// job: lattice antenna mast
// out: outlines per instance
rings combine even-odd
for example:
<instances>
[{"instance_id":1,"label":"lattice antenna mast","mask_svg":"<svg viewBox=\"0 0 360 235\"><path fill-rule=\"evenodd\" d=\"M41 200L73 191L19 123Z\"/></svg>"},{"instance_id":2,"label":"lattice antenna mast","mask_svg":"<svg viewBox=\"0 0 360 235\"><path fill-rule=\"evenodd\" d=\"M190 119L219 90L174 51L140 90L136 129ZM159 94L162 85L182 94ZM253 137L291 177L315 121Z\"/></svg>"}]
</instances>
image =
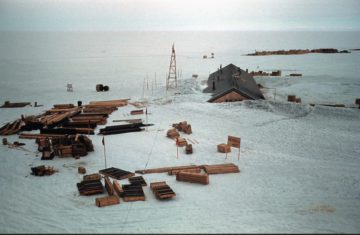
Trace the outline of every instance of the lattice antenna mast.
<instances>
[{"instance_id":1,"label":"lattice antenna mast","mask_svg":"<svg viewBox=\"0 0 360 235\"><path fill-rule=\"evenodd\" d=\"M175 53L174 44L172 46L172 51L170 63L168 76L167 78L167 82L166 86L167 90L168 90L170 86L170 83L173 79L175 82L175 89L177 86L177 81L176 64L176 57Z\"/></svg>"}]
</instances>

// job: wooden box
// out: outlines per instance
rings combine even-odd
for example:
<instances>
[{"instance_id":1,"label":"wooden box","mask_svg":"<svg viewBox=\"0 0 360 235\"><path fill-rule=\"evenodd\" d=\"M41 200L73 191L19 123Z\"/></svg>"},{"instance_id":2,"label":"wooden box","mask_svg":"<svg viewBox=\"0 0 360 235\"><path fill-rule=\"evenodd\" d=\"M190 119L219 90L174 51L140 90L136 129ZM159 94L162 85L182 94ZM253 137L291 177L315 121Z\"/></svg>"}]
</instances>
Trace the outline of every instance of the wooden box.
<instances>
[{"instance_id":1,"label":"wooden box","mask_svg":"<svg viewBox=\"0 0 360 235\"><path fill-rule=\"evenodd\" d=\"M187 142L185 138L178 138L178 139L177 143L178 147L183 147L187 145Z\"/></svg>"},{"instance_id":2,"label":"wooden box","mask_svg":"<svg viewBox=\"0 0 360 235\"><path fill-rule=\"evenodd\" d=\"M194 173L182 171L181 171L176 174L176 180L179 181L183 181L193 183L206 184L204 185L209 184L209 179L208 174Z\"/></svg>"},{"instance_id":3,"label":"wooden box","mask_svg":"<svg viewBox=\"0 0 360 235\"><path fill-rule=\"evenodd\" d=\"M86 172L86 168L84 167L78 167L78 173L83 174L87 173Z\"/></svg>"},{"instance_id":4,"label":"wooden box","mask_svg":"<svg viewBox=\"0 0 360 235\"><path fill-rule=\"evenodd\" d=\"M188 144L187 146L186 144L185 153L188 154L192 154L193 152L192 144Z\"/></svg>"},{"instance_id":5,"label":"wooden box","mask_svg":"<svg viewBox=\"0 0 360 235\"><path fill-rule=\"evenodd\" d=\"M96 198L95 202L98 207L102 207L112 205L119 204L120 202L119 198L117 196L113 195L112 196L108 196L104 197Z\"/></svg>"},{"instance_id":6,"label":"wooden box","mask_svg":"<svg viewBox=\"0 0 360 235\"><path fill-rule=\"evenodd\" d=\"M217 145L217 151L222 153L226 153L231 152L231 147L228 145L224 143Z\"/></svg>"}]
</instances>

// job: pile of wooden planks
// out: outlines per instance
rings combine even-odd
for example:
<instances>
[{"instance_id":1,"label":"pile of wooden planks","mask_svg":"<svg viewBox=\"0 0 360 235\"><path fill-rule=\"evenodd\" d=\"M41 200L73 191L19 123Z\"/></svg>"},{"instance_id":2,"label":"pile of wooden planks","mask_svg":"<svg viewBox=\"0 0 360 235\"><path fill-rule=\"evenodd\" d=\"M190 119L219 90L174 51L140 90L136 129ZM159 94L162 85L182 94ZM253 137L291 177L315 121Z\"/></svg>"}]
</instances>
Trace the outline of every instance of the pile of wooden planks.
<instances>
[{"instance_id":1,"label":"pile of wooden planks","mask_svg":"<svg viewBox=\"0 0 360 235\"><path fill-rule=\"evenodd\" d=\"M101 180L101 175L97 173L92 173L94 174L85 175L84 174L83 179L84 181L95 180Z\"/></svg>"},{"instance_id":2,"label":"pile of wooden planks","mask_svg":"<svg viewBox=\"0 0 360 235\"><path fill-rule=\"evenodd\" d=\"M6 124L0 128L0 135L12 135L17 133L21 131L22 121L21 119L18 119L14 121Z\"/></svg>"},{"instance_id":3,"label":"pile of wooden planks","mask_svg":"<svg viewBox=\"0 0 360 235\"><path fill-rule=\"evenodd\" d=\"M150 126L154 125L152 124L144 124L141 122L139 123L133 123L121 125L106 126L105 128L100 129L99 134L105 135L118 134L126 133L131 132L136 132L144 130L145 129L141 127Z\"/></svg>"},{"instance_id":4,"label":"pile of wooden planks","mask_svg":"<svg viewBox=\"0 0 360 235\"><path fill-rule=\"evenodd\" d=\"M101 179L86 179L88 180L84 180L79 183L77 183L77 187L80 194L81 195L89 196L88 195L100 194L104 192L104 189Z\"/></svg>"},{"instance_id":5,"label":"pile of wooden planks","mask_svg":"<svg viewBox=\"0 0 360 235\"><path fill-rule=\"evenodd\" d=\"M110 196L114 195L114 190L113 185L110 180L108 176L106 176L104 177L105 183L105 187L109 195Z\"/></svg>"},{"instance_id":6,"label":"pile of wooden planks","mask_svg":"<svg viewBox=\"0 0 360 235\"><path fill-rule=\"evenodd\" d=\"M87 136L83 135L63 135L61 136L52 137L38 138L35 140L38 145L38 150L43 153L43 160L51 158L51 160L54 156L65 157L77 157L86 156L90 152L95 151L91 140Z\"/></svg>"},{"instance_id":7,"label":"pile of wooden planks","mask_svg":"<svg viewBox=\"0 0 360 235\"><path fill-rule=\"evenodd\" d=\"M114 167L110 167L105 169L99 170L99 173L105 176L108 176L119 180L129 178L135 175L136 174L128 171L127 171L119 169Z\"/></svg>"},{"instance_id":8,"label":"pile of wooden planks","mask_svg":"<svg viewBox=\"0 0 360 235\"><path fill-rule=\"evenodd\" d=\"M200 173L202 169L199 167L195 167L197 168L181 169L176 170L171 170L167 173L170 175L175 175L179 172L181 171L182 172L196 173Z\"/></svg>"},{"instance_id":9,"label":"pile of wooden planks","mask_svg":"<svg viewBox=\"0 0 360 235\"><path fill-rule=\"evenodd\" d=\"M193 183L197 183L206 185L209 184L209 178L208 174L196 173L181 171L176 174L176 180L179 181L183 181Z\"/></svg>"},{"instance_id":10,"label":"pile of wooden planks","mask_svg":"<svg viewBox=\"0 0 360 235\"><path fill-rule=\"evenodd\" d=\"M177 170L181 170L190 169L199 168L199 166L195 165L189 165L185 166L181 166L167 167L158 168L148 169L140 170L136 170L135 173L145 174L152 173L162 173L166 172L169 173L171 171Z\"/></svg>"},{"instance_id":11,"label":"pile of wooden planks","mask_svg":"<svg viewBox=\"0 0 360 235\"><path fill-rule=\"evenodd\" d=\"M122 185L123 192L122 193L122 197L125 202L134 201L145 201L145 195L141 185L139 184L125 184L127 185Z\"/></svg>"},{"instance_id":12,"label":"pile of wooden planks","mask_svg":"<svg viewBox=\"0 0 360 235\"><path fill-rule=\"evenodd\" d=\"M158 182L154 182L150 183L150 187L154 194L157 199L161 200L170 199L176 196L175 192L174 192L168 184L164 181L160 181Z\"/></svg>"},{"instance_id":13,"label":"pile of wooden planks","mask_svg":"<svg viewBox=\"0 0 360 235\"><path fill-rule=\"evenodd\" d=\"M240 172L239 167L236 165L232 163L227 163L229 164L225 164L207 165L203 165L203 168L207 174L215 174L232 173L236 173Z\"/></svg>"}]
</instances>

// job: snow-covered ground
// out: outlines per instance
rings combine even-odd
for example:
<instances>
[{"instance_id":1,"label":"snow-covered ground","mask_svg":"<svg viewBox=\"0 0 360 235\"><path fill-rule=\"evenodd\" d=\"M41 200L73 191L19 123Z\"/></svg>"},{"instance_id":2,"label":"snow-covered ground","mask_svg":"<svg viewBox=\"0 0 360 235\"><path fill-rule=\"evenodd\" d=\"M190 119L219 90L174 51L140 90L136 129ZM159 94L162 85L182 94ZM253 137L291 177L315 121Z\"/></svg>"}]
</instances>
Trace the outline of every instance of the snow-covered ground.
<instances>
[{"instance_id":1,"label":"snow-covered ground","mask_svg":"<svg viewBox=\"0 0 360 235\"><path fill-rule=\"evenodd\" d=\"M210 96L201 92L203 85L197 79L181 79L177 88L166 92L162 85L152 91L144 90L144 98L130 101L146 101L148 106L148 122L155 124L145 131L105 136L107 165L130 171L176 165L233 163L239 166L240 173L210 175L209 186L176 181L175 177L165 173L143 174L148 184L155 181L166 181L177 195L172 201L157 201L148 186L144 188L146 201L126 202L121 200L120 204L101 208L95 206L95 198L100 196L80 196L76 186L83 178L77 171L78 166L84 166L90 174L105 168L104 153L100 135L90 135L96 150L81 159L55 157L53 161L41 161L34 140L20 139L26 150L11 149L4 145L0 145L0 180L2 188L0 192L0 232L5 233L356 233L360 232L360 158L360 110L353 108L337 108L290 103L281 100L251 101L215 104L205 102ZM192 135L180 134L184 137L195 139L200 143L193 144L194 153L187 156L181 148L177 159L175 142L165 136L172 123L186 121L192 125ZM37 108L31 107L1 110L2 122L17 118L22 114L37 114L50 107L55 103L44 102L46 106ZM237 159L237 149L233 149L226 160L225 155L216 151L216 145L227 141L228 135L241 137L241 156ZM30 168L42 164L53 166L60 171L51 176L37 177L30 174ZM129 114L135 107L129 105L119 109L109 117L107 125L117 124L111 120L132 118ZM102 94L102 100L126 98L112 90ZM58 104L69 94L65 91L63 97L55 97ZM10 142L19 141L18 136L7 136ZM83 103L90 101L92 97L81 94L87 98ZM125 184L129 181L125 179L118 182ZM146 115L139 115L144 121Z\"/></svg>"}]
</instances>

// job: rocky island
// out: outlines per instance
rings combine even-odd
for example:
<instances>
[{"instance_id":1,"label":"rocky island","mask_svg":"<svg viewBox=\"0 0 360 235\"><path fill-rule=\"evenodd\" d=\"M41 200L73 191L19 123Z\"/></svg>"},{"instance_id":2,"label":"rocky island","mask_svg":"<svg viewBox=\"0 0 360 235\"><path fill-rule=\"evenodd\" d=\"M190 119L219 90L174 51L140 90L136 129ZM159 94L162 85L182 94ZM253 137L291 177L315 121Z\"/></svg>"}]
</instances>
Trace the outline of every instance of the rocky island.
<instances>
[{"instance_id":1,"label":"rocky island","mask_svg":"<svg viewBox=\"0 0 360 235\"><path fill-rule=\"evenodd\" d=\"M318 49L311 49L313 50L305 49L295 49L287 50L267 51L255 51L255 53L246 54L249 56L255 56L274 55L295 55L313 53L351 53L347 50L343 50L339 51L338 49L332 48L322 48Z\"/></svg>"}]
</instances>

